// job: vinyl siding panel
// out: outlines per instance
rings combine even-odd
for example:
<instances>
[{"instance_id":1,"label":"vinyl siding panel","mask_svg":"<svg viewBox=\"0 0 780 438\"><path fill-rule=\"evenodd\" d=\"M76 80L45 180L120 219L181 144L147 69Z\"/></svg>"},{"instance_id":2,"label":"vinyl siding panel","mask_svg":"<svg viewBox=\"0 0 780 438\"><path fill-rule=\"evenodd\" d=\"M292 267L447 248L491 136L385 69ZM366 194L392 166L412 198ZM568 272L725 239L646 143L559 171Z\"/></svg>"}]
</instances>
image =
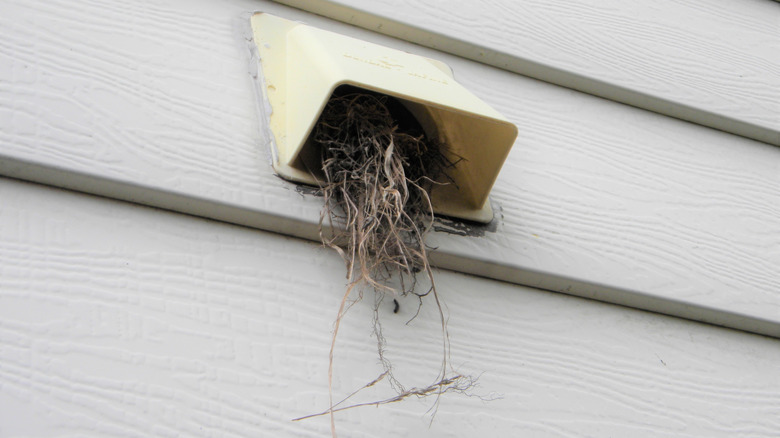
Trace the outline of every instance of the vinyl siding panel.
<instances>
[{"instance_id":1,"label":"vinyl siding panel","mask_svg":"<svg viewBox=\"0 0 780 438\"><path fill-rule=\"evenodd\" d=\"M0 436L173 436L214 437L255 436L327 436L329 423L323 418L294 423L290 419L323 409L327 402L327 360L332 324L344 286L344 266L336 254L313 243L242 227L4 178L0 180L0 336ZM780 349L775 339L446 271L436 271L437 282L448 308L453 361L462 373L481 374L477 395L497 398L489 403L474 397L445 395L431 428L424 414L431 403L417 401L344 412L337 417L340 436L361 437L565 436L774 437L780 425ZM407 299L396 316L389 305L381 309L391 359L405 384L422 385L434 376L439 363L437 318L429 301L417 319L405 326L416 306ZM380 371L370 330L371 308L369 294L344 320L336 353L335 385L338 398L373 379ZM391 394L389 388L379 387L372 397Z\"/></svg>"},{"instance_id":2,"label":"vinyl siding panel","mask_svg":"<svg viewBox=\"0 0 780 438\"><path fill-rule=\"evenodd\" d=\"M780 171L780 148L560 87L355 28L272 3L252 1L121 3L106 0L73 2L6 1L0 7L0 173L11 176L306 238L316 238L321 198L300 193L297 187L274 176L268 161L267 131L258 110L251 74L257 62L248 58L245 24L251 11L262 10L448 62L454 68L457 79L519 126L521 134L491 195L498 217L489 228L472 228L470 237L440 231L431 236L435 263L444 268L719 324L774 336L780 335Z\"/></svg>"},{"instance_id":3,"label":"vinyl siding panel","mask_svg":"<svg viewBox=\"0 0 780 438\"><path fill-rule=\"evenodd\" d=\"M539 79L624 103L780 146L780 61L776 55L780 50L780 10L774 2L763 0L733 2L700 0L670 1L629 0L551 1L541 0L459 1L379 0L367 2L356 0L279 0L284 3L355 25Z\"/></svg>"}]
</instances>

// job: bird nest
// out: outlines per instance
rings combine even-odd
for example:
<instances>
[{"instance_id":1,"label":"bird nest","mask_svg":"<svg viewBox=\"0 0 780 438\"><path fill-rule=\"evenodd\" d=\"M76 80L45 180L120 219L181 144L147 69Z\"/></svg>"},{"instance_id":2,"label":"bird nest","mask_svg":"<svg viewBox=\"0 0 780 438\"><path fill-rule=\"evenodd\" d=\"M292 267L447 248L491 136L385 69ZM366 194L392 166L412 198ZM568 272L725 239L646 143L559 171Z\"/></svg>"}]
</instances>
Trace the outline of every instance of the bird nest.
<instances>
[{"instance_id":1,"label":"bird nest","mask_svg":"<svg viewBox=\"0 0 780 438\"><path fill-rule=\"evenodd\" d=\"M342 85L327 104L312 133L313 144L321 151L322 175L321 189L326 201L320 219L321 231L326 220L330 225L331 234L320 233L323 243L339 253L347 265L348 286L339 308L331 343L329 377L330 408L318 415L331 414L331 426L335 436L333 412L358 406L392 403L413 396L441 395L446 392L462 392L474 385L471 378L455 373L448 364L449 346L445 314L440 296L436 288L424 236L432 228L434 217L430 194L438 185L453 183L446 173L459 163L441 142L428 136L401 102L388 96ZM391 363L383 355L385 341L381 329L379 306L386 296L392 296L396 313L399 305L397 299L411 294L418 298L421 306L424 297L432 296L441 318L442 358L441 369L435 381L427 387L406 389L393 375ZM396 396L377 402L343 406L344 400L334 405L332 393L333 355L340 322L350 304L359 300L367 289L375 291L374 333L377 338L379 357L385 371L366 388L386 378L397 392ZM417 274L427 277L425 290L417 290Z\"/></svg>"}]
</instances>

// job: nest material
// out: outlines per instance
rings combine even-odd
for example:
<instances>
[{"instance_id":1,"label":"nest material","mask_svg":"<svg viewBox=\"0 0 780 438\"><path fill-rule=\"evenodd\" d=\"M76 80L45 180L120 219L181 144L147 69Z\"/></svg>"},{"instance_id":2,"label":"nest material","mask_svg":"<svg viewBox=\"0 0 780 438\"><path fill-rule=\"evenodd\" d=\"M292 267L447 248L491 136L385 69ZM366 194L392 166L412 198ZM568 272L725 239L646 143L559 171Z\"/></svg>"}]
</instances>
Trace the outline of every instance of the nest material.
<instances>
[{"instance_id":1,"label":"nest material","mask_svg":"<svg viewBox=\"0 0 780 438\"><path fill-rule=\"evenodd\" d=\"M429 269L423 237L432 225L433 213L429 194L431 189L454 163L443 154L443 146L427 138L411 116L398 102L385 96L362 92L348 92L333 98L329 101L315 129L313 139L322 149L322 165L325 181L323 189L326 199L326 207L323 214L346 229L324 241L339 251L348 263L348 272L357 274L355 278L380 291L391 291L405 295L414 291L414 283L405 283L399 292L387 286L387 280L397 275L401 280L414 278L415 273ZM338 244L345 240L346 251L342 251ZM397 113L406 116L398 120Z\"/></svg>"},{"instance_id":2,"label":"nest material","mask_svg":"<svg viewBox=\"0 0 780 438\"><path fill-rule=\"evenodd\" d=\"M416 120L399 102L387 96L343 86L327 104L313 132L313 142L321 149L323 178L322 189L326 202L320 220L321 225L327 219L335 231L328 238L321 232L323 243L337 251L346 261L349 285L341 302L332 337L329 373L330 409L318 415L330 414L332 431L335 437L333 412L367 404L338 407L344 400L334 405L332 397L333 352L340 322L347 308L346 303L356 286L359 300L366 285L376 291L375 330L380 360L385 371L366 388L387 377L398 395L387 400L368 404L382 404L399 401L411 396L436 395L452 391L463 392L474 384L470 377L448 373L449 344L445 316L434 282L424 240L433 223L433 212L429 193L437 184L452 183L446 172L458 162L449 157L445 145L426 137ZM393 377L391 364L383 355L384 339L379 321L379 305L386 293L403 296L413 293L419 298L433 294L441 320L443 359L437 380L427 387L406 389ZM424 292L415 291L416 275L422 271L431 282ZM390 287L392 279L398 280L400 288Z\"/></svg>"}]
</instances>

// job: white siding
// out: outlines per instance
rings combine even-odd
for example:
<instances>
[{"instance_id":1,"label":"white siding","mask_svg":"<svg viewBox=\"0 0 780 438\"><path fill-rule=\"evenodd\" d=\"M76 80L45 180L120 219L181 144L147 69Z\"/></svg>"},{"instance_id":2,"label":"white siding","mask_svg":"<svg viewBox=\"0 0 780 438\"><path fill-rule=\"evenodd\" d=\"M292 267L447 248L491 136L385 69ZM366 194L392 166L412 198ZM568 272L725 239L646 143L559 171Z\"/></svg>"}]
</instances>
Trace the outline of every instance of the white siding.
<instances>
[{"instance_id":1,"label":"white siding","mask_svg":"<svg viewBox=\"0 0 780 438\"><path fill-rule=\"evenodd\" d=\"M498 0L465 1L377 0L276 0L284 3L389 35L546 81L759 140L780 145L780 38L780 10L775 3L767 0L682 0L661 2L650 0Z\"/></svg>"},{"instance_id":2,"label":"white siding","mask_svg":"<svg viewBox=\"0 0 780 438\"><path fill-rule=\"evenodd\" d=\"M323 418L294 423L289 419L323 409L327 402L327 360L330 332L344 283L344 267L337 255L314 244L260 231L8 179L0 179L0 354L0 436L154 436L233 437L326 436L329 422ZM445 396L431 429L423 414L431 403L410 401L403 404L349 411L337 416L340 437L576 436L773 437L780 428L780 350L778 340L557 294L441 271L436 278L449 310L453 361L464 373L483 373L477 395L501 394L502 398L489 402L457 395ZM401 314L395 316L388 305L382 310L390 355L409 386L427 384L438 364L437 320L429 301L413 324L403 325L415 309L411 300L402 303ZM342 325L335 372L336 392L343 395L371 380L379 372L370 331L370 299L354 307ZM385 386L373 396L389 395Z\"/></svg>"},{"instance_id":3,"label":"white siding","mask_svg":"<svg viewBox=\"0 0 780 438\"><path fill-rule=\"evenodd\" d=\"M0 2L0 176L0 194L0 436L323 436L329 432L325 418L293 423L291 419L327 407L327 359L331 328L344 288L344 266L336 255L316 244L277 233L314 239L321 200L274 176L268 161L266 128L257 113L245 29L250 11L261 10L444 61L453 66L457 79L517 124L521 134L491 197L498 216L492 226L471 228L472 236L433 233L438 285L448 306L453 362L462 373L482 374L476 395L503 397L491 401L447 395L430 430L423 414L431 403L416 402L350 411L337 416L341 436L567 436L774 437L780 427L780 340L528 287L532 286L780 336L780 148L533 79L265 1L174 0L125 2L110 0L7 0ZM677 99L668 113L687 108L777 132L770 110L777 103L776 62L757 62L772 39L771 25L777 7L750 0L737 7L720 1L703 10L690 1L664 5L678 12L662 33L682 40L674 63L652 62L672 48L640 39L662 21L653 9L644 11L640 23L626 21L640 3L613 3L613 9L524 2L525 15L493 5L462 2L446 15L420 3L417 17L387 0L371 4L372 17L454 40L465 17L500 23L484 27L483 47L509 58L541 63L624 90L633 89L661 102ZM415 303L404 301L399 316L383 308L388 351L404 384L420 386L431 382L439 363L437 319L431 304L407 327ZM379 372L371 329L370 299L362 302L344 319L337 349L335 383L337 398L372 380ZM625 33L642 57L608 35L591 34L599 62L585 62L572 47L572 36L597 29ZM25 182L19 178L159 207L172 212ZM501 47L501 34L516 22L524 24L513 37L522 44ZM713 87L678 79L682 74L701 79ZM751 81L728 81L743 69ZM711 35L713 51L696 52ZM462 38L470 38L477 26L464 26ZM351 0L312 4L352 6ZM391 395L384 386L367 397ZM528 38L539 38L549 45L535 47ZM613 67L622 57L628 60L623 71ZM541 16L553 24L535 29ZM580 17L559 26L570 13ZM743 60L740 68L719 69Z\"/></svg>"},{"instance_id":4,"label":"white siding","mask_svg":"<svg viewBox=\"0 0 780 438\"><path fill-rule=\"evenodd\" d=\"M256 112L244 31L249 11L260 9L449 62L460 82L508 116L520 129L520 136L491 197L500 214L493 230L478 238L435 234L436 261L441 267L780 336L780 204L780 149L775 147L573 91L340 24L271 3L235 0L230 2L168 0L153 4L102 1L56 2L11 0L0 4L0 173L308 238L314 237L321 199L298 194L294 186L275 177L267 162L266 130Z\"/></svg>"}]
</instances>

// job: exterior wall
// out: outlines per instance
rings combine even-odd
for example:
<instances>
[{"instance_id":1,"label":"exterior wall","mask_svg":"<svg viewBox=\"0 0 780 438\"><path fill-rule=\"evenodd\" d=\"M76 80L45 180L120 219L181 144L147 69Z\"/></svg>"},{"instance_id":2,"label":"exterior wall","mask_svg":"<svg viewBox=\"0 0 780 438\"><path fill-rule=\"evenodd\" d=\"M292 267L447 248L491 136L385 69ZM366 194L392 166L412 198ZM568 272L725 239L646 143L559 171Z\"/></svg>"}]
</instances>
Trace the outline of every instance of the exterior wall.
<instances>
[{"instance_id":1,"label":"exterior wall","mask_svg":"<svg viewBox=\"0 0 780 438\"><path fill-rule=\"evenodd\" d=\"M490 198L499 214L493 224L461 237L441 230L433 234L437 279L449 309L453 362L461 372L482 375L477 395L502 397L487 403L476 397L445 396L433 426L428 429L425 401L350 411L338 416L341 436L774 436L780 428L778 340L747 333L780 334L780 148L743 137L594 96L356 28L267 1L170 0L150 2L10 0L0 3L0 172L0 318L0 436L47 436L61 434L151 436L321 436L329 430L324 418L295 423L289 419L321 410L327 405L327 354L333 322L344 285L344 268L337 256L313 243L322 201L275 177L268 162L267 129L257 111L252 77L257 60L248 57L245 27L250 11L260 10L448 62L461 82L520 126L521 135ZM405 301L400 314L382 313L390 354L405 384L427 385L439 366L437 321L430 305L407 327L415 304ZM743 91L739 82L704 111L778 131L770 113L736 111L724 101L765 99L759 91L776 79L773 60L761 62L763 44L778 44L760 23L777 13L752 0L729 29L753 41L744 56L758 80ZM378 375L369 300L362 301L343 323L337 351L335 383L338 394L346 394ZM451 42L455 31L428 7L415 15L384 0L373 4L374 17L404 24ZM545 62L508 49L492 31L478 45L523 62ZM536 289L529 286L730 326L737 331ZM678 107L711 100L684 89L685 81L669 82L680 87ZM648 85L634 74L611 78L614 88ZM689 13L719 21L726 4ZM686 41L706 54L729 45L710 48L700 36ZM358 6L346 1L312 1L308 7ZM701 58L694 58L688 72L704 75ZM485 17L501 15L500 2L481 11ZM686 27L692 34L711 28L698 22ZM382 386L367 398L391 395Z\"/></svg>"},{"instance_id":2,"label":"exterior wall","mask_svg":"<svg viewBox=\"0 0 780 438\"><path fill-rule=\"evenodd\" d=\"M333 321L344 286L344 267L337 255L315 244L255 230L3 178L0 187L0 349L0 437L45 436L325 436L329 428L327 418L290 422L292 418L320 411L327 405L327 358ZM780 349L775 339L440 270L436 279L449 310L453 363L463 372L481 376L475 394L501 397L488 403L475 397L445 395L431 429L424 414L431 400L348 411L337 416L339 436L362 437L564 436L773 437L780 428ZM413 301L404 301L397 316L388 305L381 310L389 354L405 384L423 386L436 376L440 358L437 318L429 301L411 324L403 325L415 310ZM335 385L338 398L371 381L380 371L371 332L370 298L353 307L343 323L336 353ZM383 385L370 398L394 395Z\"/></svg>"},{"instance_id":3,"label":"exterior wall","mask_svg":"<svg viewBox=\"0 0 780 438\"><path fill-rule=\"evenodd\" d=\"M283 3L385 34L562 86L780 146L780 62L774 54L780 49L777 27L780 13L772 1L749 0L736 3L725 0L684 0L661 3L643 0L585 0L574 2L563 0L476 0L452 2L404 0L276 0Z\"/></svg>"},{"instance_id":4,"label":"exterior wall","mask_svg":"<svg viewBox=\"0 0 780 438\"><path fill-rule=\"evenodd\" d=\"M132 201L305 238L316 238L320 198L300 195L293 186L276 177L267 162L268 130L256 110L256 97L250 73L257 71L256 59L248 59L246 26L249 12L259 9L444 61L454 68L457 80L518 124L521 134L491 195L499 216L481 236L464 237L441 232L431 237L436 264L445 268L780 337L780 240L780 148L549 84L338 23L273 3L236 0L230 2L167 0L152 7L141 3L59 3L13 0L0 5L3 77L10 86L0 89L4 117L0 118L0 174Z\"/></svg>"}]
</instances>

